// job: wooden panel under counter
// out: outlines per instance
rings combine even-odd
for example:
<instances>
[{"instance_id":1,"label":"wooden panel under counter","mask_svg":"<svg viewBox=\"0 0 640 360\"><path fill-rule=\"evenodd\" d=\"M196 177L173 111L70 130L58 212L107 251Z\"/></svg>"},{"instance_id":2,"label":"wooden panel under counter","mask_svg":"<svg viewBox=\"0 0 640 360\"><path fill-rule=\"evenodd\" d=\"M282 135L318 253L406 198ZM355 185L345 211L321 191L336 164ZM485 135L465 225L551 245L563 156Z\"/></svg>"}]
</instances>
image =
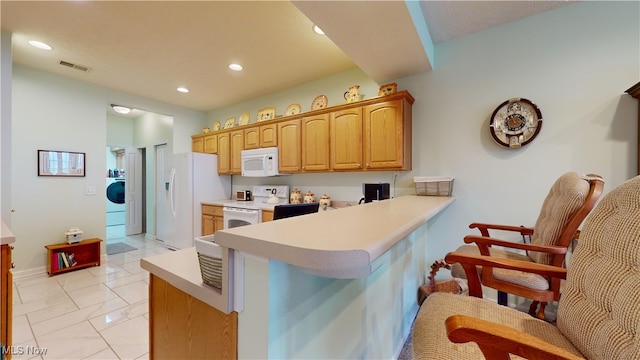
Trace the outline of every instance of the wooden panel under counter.
<instances>
[{"instance_id":1,"label":"wooden panel under counter","mask_svg":"<svg viewBox=\"0 0 640 360\"><path fill-rule=\"evenodd\" d=\"M234 311L227 315L222 312L178 289L160 278L152 274L150 278L149 291L149 301L150 359L237 359L238 313Z\"/></svg>"}]
</instances>

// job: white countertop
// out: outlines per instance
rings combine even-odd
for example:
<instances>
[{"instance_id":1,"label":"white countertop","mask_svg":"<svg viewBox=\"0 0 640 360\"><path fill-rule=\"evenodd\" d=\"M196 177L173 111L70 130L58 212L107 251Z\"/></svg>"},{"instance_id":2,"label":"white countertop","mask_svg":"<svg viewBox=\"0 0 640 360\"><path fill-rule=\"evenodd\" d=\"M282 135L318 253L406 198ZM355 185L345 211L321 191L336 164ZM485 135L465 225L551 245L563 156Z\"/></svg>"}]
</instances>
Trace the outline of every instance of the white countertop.
<instances>
[{"instance_id":1,"label":"white countertop","mask_svg":"<svg viewBox=\"0 0 640 360\"><path fill-rule=\"evenodd\" d=\"M313 214L219 231L215 234L216 243L221 246L299 266L312 274L335 278L359 278L368 276L380 265L374 262L399 241L444 209L454 201L454 197L416 196L403 196L397 198L339 209L338 211L323 211Z\"/></svg>"},{"instance_id":2,"label":"white countertop","mask_svg":"<svg viewBox=\"0 0 640 360\"><path fill-rule=\"evenodd\" d=\"M157 276L180 290L221 311L229 314L232 310L232 298L227 290L229 286L228 278L223 278L223 289L217 289L203 283L200 271L198 256L194 246L186 249L171 252L141 259L140 264L142 268ZM223 266L228 266L226 258Z\"/></svg>"},{"instance_id":3,"label":"white countertop","mask_svg":"<svg viewBox=\"0 0 640 360\"><path fill-rule=\"evenodd\" d=\"M15 238L12 232L6 225L2 220L2 223L0 235L0 245L10 244L15 242Z\"/></svg>"}]
</instances>

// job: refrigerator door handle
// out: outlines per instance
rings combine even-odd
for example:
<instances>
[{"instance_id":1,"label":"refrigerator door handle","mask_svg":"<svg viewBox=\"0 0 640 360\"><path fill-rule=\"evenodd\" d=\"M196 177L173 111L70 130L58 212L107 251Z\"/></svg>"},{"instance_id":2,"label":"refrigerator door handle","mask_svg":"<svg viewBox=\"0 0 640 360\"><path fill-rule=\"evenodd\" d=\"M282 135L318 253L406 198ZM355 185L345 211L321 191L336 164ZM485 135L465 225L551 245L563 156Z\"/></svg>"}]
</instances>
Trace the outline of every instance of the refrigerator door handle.
<instances>
[{"instance_id":1,"label":"refrigerator door handle","mask_svg":"<svg viewBox=\"0 0 640 360\"><path fill-rule=\"evenodd\" d=\"M176 171L174 167L171 171L170 178L169 193L171 208L172 213L174 218L176 217L176 211L174 198L175 196L175 181Z\"/></svg>"}]
</instances>

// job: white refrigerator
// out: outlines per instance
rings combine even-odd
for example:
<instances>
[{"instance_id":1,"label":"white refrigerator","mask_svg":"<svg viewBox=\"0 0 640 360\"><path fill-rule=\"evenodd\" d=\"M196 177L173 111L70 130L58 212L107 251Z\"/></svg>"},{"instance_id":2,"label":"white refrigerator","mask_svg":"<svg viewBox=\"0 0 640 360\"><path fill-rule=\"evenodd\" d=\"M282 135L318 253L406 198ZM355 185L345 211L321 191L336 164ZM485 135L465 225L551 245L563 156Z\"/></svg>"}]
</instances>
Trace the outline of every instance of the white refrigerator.
<instances>
[{"instance_id":1,"label":"white refrigerator","mask_svg":"<svg viewBox=\"0 0 640 360\"><path fill-rule=\"evenodd\" d=\"M194 238L201 236L202 219L201 202L215 200L230 199L231 191L231 175L217 175L217 155L191 152L187 153L175 154L171 157L170 171L165 171L166 177L164 184L164 198L158 199L157 234L157 239L164 241L166 247L176 250L194 246Z\"/></svg>"}]
</instances>

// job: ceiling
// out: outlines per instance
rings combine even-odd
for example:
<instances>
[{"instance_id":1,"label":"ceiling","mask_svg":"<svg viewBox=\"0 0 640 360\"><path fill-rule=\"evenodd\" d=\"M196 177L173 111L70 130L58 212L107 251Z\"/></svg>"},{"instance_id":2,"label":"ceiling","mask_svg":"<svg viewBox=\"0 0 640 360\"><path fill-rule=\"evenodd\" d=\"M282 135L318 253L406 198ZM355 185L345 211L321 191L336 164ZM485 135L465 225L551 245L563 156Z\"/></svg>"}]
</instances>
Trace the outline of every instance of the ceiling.
<instances>
[{"instance_id":1,"label":"ceiling","mask_svg":"<svg viewBox=\"0 0 640 360\"><path fill-rule=\"evenodd\" d=\"M410 4L411 9L402 1L160 1L3 1L0 9L2 29L13 33L13 59L16 63L167 103L203 111L207 111L251 99L358 67L378 83L431 70L433 61L427 54L425 32L415 31L425 25L435 44L566 5L571 1L422 1ZM33 39L48 43L54 50L46 51L29 46L26 41ZM242 72L234 72L227 67L232 61L245 67ZM311 30L315 23L322 28L327 36L317 35ZM178 86L186 86L191 91L185 94L175 91ZM59 65L62 61L78 66L74 67ZM81 72L78 67L90 69Z\"/></svg>"}]
</instances>

